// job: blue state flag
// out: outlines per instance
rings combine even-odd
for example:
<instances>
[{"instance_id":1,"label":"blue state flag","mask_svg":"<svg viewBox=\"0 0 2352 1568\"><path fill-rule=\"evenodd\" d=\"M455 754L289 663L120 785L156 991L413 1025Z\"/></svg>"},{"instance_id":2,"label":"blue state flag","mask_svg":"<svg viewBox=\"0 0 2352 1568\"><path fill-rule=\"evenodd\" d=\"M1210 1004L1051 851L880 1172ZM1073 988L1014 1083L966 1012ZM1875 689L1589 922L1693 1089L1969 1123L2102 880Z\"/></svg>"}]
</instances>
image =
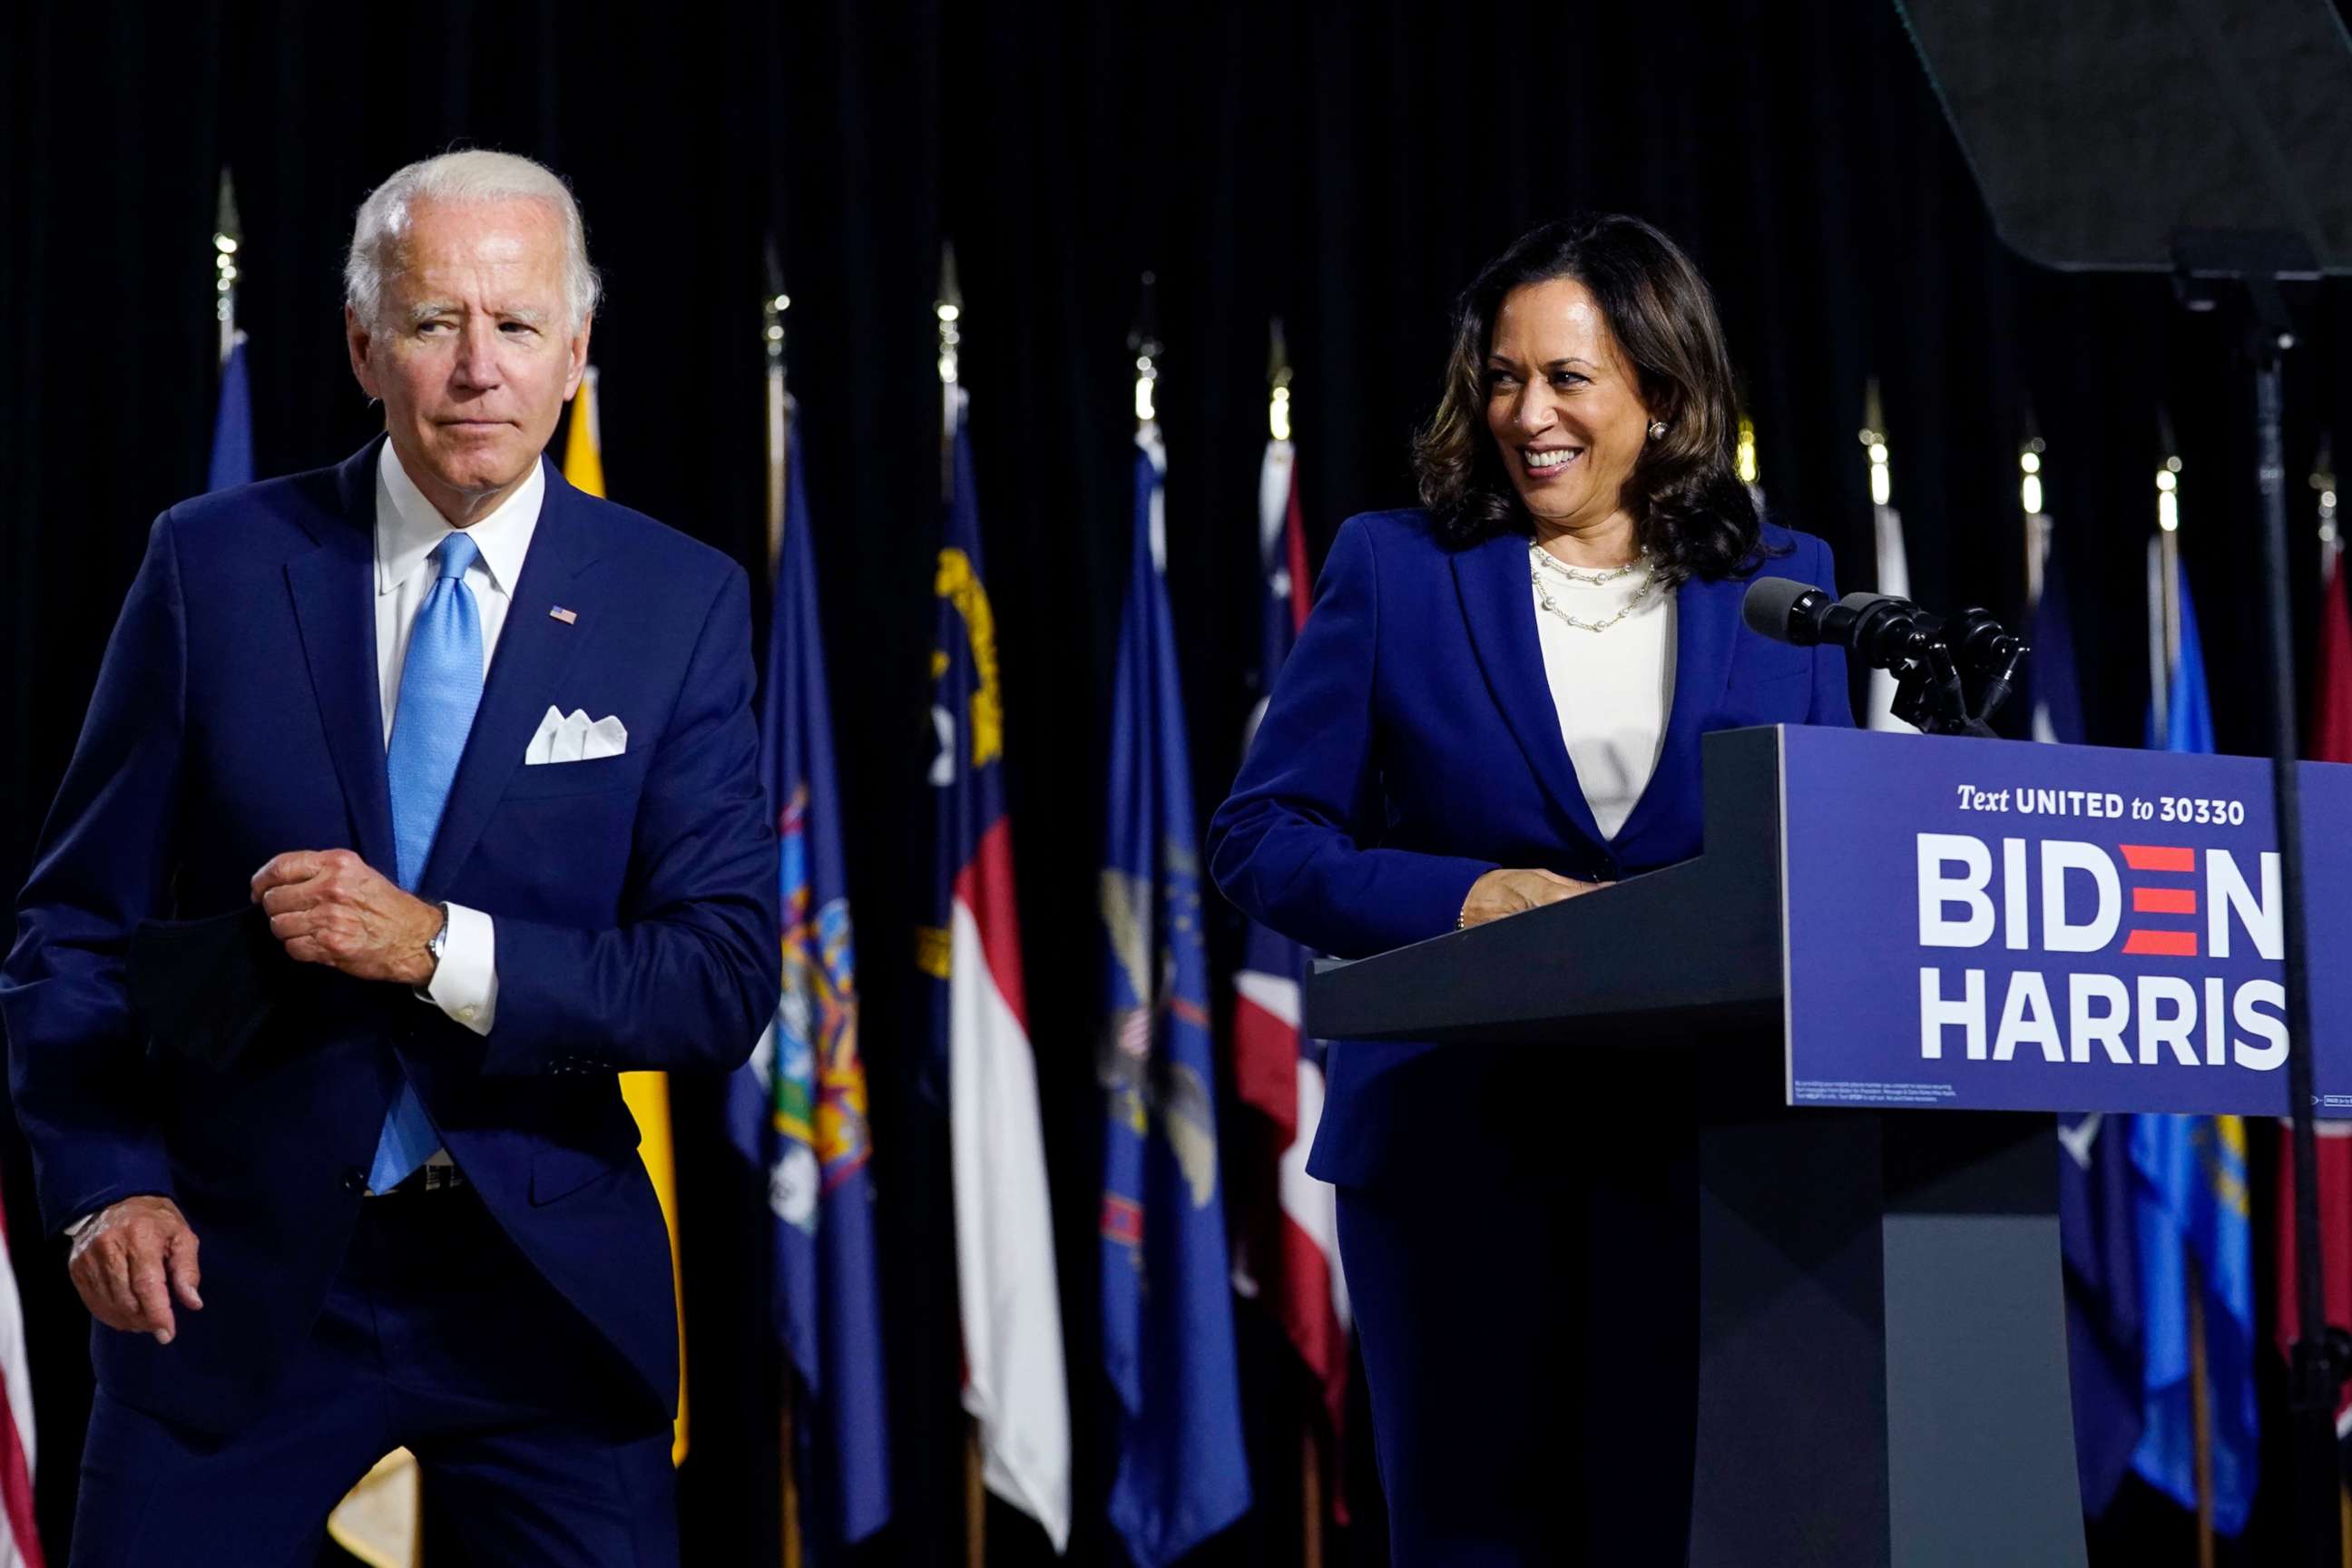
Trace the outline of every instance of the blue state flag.
<instances>
[{"instance_id":1,"label":"blue state flag","mask_svg":"<svg viewBox=\"0 0 2352 1568\"><path fill-rule=\"evenodd\" d=\"M2028 643L2032 652L2026 669L2032 740L2072 745L2084 743L2086 738L2068 601L2058 552L2052 546L2044 552L2040 592L2029 616Z\"/></svg>"},{"instance_id":2,"label":"blue state flag","mask_svg":"<svg viewBox=\"0 0 2352 1568\"><path fill-rule=\"evenodd\" d=\"M2060 1118L2059 1206L2067 1314L2071 1391L2079 1477L2084 1514L2103 1516L2127 1472L2142 1435L2143 1331L2137 1243L2138 1184L2130 1157L2132 1117L2094 1112ZM2085 740L2068 601L2060 558L2044 531L2040 592L2029 615L2028 642L2032 650L2027 679L2032 739L2047 743L2081 744Z\"/></svg>"},{"instance_id":3,"label":"blue state flag","mask_svg":"<svg viewBox=\"0 0 2352 1568\"><path fill-rule=\"evenodd\" d=\"M253 447L252 414L247 368L246 336L241 331L234 334L231 350L221 367L218 401L206 485L208 493L253 482L256 477Z\"/></svg>"},{"instance_id":4,"label":"blue state flag","mask_svg":"<svg viewBox=\"0 0 2352 1568\"><path fill-rule=\"evenodd\" d=\"M767 1229L774 1323L803 1395L797 1429L803 1477L803 1535L815 1554L866 1538L888 1520L891 1505L866 1079L859 1051L856 968L808 513L796 423L788 437L785 517L761 705L761 770L779 835L783 985L774 1017L752 1059L730 1083L730 1131L739 1151L766 1175L770 1215Z\"/></svg>"},{"instance_id":5,"label":"blue state flag","mask_svg":"<svg viewBox=\"0 0 2352 1568\"><path fill-rule=\"evenodd\" d=\"M2070 1380L2079 1479L2084 1514L2094 1519L2103 1516L2131 1465L2143 1434L2144 1334L2138 1253L2139 1187L2131 1158L2133 1116L2095 1112L2060 1119L2059 1208L2067 1319Z\"/></svg>"},{"instance_id":6,"label":"blue state flag","mask_svg":"<svg viewBox=\"0 0 2352 1568\"><path fill-rule=\"evenodd\" d=\"M1155 429L1139 434L1134 467L1133 561L1118 648L1109 765L1108 842L1100 881L1108 1016L1098 1058L1107 1111L1101 1228L1103 1340L1107 1372L1118 1405L1118 1458L1108 1514L1139 1568L1161 1568L1241 1517L1251 1502L1244 1447L1215 1121L1216 1095L1198 858L1178 668L1164 577L1163 465Z\"/></svg>"},{"instance_id":7,"label":"blue state flag","mask_svg":"<svg viewBox=\"0 0 2352 1568\"><path fill-rule=\"evenodd\" d=\"M2210 1388L2214 1528L2223 1535L2239 1535L2245 1527L2257 1481L2259 1444L2254 1386L2254 1294L2245 1129L2242 1118L2143 1115L2132 1119L2129 1153L2138 1177L2137 1247L2144 1337L2143 1433L2131 1460L2135 1471L2185 1507L2197 1507L2190 1290L2200 1293ZM2152 745L2173 752L2212 752L2212 725L2198 629L2186 576L2175 566L2179 650L2168 671L2164 724L2151 704L2147 731Z\"/></svg>"}]
</instances>

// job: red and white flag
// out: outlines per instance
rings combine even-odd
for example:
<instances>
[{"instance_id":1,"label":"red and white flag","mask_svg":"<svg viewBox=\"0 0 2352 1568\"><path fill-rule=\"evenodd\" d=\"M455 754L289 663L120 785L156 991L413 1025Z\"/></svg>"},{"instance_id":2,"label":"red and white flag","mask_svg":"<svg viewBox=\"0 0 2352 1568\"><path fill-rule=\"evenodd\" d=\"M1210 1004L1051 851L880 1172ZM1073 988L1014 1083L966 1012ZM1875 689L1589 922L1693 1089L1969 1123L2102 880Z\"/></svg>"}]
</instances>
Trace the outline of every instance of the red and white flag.
<instances>
[{"instance_id":1,"label":"red and white flag","mask_svg":"<svg viewBox=\"0 0 2352 1568\"><path fill-rule=\"evenodd\" d=\"M1265 1120L1276 1168L1245 1184L1271 1211L1244 1220L1234 1268L1237 1289L1264 1298L1318 1383L1335 1434L1345 1405L1349 1308L1336 1238L1336 1192L1305 1170L1325 1100L1325 1047L1303 1035L1299 993L1307 956L1298 945L1250 921L1234 984L1234 1062L1237 1095ZM1277 672L1306 618L1310 591L1292 443L1276 439L1267 444L1260 480L1260 539L1263 573L1261 699L1251 717L1251 736Z\"/></svg>"},{"instance_id":2,"label":"red and white flag","mask_svg":"<svg viewBox=\"0 0 2352 1568\"><path fill-rule=\"evenodd\" d=\"M1070 1428L1055 1246L1034 1051L1029 1037L1003 763L1003 718L993 616L985 589L969 443L958 401L952 448L954 487L936 570L933 720L937 746L929 778L938 805L936 921L921 940L921 965L946 991L936 1017L935 1075L943 1079L950 1131L959 1295L965 1366L963 1405L975 1421L986 1487L1039 1521L1057 1553L1066 1550L1072 1517Z\"/></svg>"},{"instance_id":3,"label":"red and white flag","mask_svg":"<svg viewBox=\"0 0 2352 1568\"><path fill-rule=\"evenodd\" d=\"M33 1481L36 1434L24 1318L6 1235L5 1215L0 1215L0 1377L5 1377L5 1409L0 1409L0 1568L43 1568L44 1559L35 1521Z\"/></svg>"}]
</instances>

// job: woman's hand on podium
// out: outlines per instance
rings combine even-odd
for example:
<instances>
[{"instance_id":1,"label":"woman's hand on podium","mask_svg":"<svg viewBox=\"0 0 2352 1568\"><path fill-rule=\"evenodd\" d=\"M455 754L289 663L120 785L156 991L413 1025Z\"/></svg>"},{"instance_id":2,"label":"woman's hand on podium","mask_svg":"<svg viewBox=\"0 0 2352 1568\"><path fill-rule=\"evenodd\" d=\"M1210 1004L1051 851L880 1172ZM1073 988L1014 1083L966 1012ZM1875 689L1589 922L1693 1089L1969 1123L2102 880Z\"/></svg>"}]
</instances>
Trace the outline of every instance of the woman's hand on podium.
<instances>
[{"instance_id":1,"label":"woman's hand on podium","mask_svg":"<svg viewBox=\"0 0 2352 1568\"><path fill-rule=\"evenodd\" d=\"M1473 885L1459 913L1458 929L1465 929L1591 892L1603 884L1579 880L1541 868L1499 868L1483 874Z\"/></svg>"}]
</instances>

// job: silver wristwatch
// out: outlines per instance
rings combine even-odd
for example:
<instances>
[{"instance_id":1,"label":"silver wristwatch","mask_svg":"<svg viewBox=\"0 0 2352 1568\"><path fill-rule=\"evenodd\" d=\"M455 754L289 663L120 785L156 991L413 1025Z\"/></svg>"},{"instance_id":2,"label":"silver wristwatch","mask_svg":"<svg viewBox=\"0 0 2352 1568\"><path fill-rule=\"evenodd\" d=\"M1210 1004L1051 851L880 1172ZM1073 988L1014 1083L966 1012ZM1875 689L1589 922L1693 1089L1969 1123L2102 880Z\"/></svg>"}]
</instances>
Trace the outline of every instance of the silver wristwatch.
<instances>
[{"instance_id":1,"label":"silver wristwatch","mask_svg":"<svg viewBox=\"0 0 2352 1568\"><path fill-rule=\"evenodd\" d=\"M449 913L447 902L444 901L436 905L441 913L442 922L439 928L428 941L426 950L437 968L445 954L449 927Z\"/></svg>"}]
</instances>

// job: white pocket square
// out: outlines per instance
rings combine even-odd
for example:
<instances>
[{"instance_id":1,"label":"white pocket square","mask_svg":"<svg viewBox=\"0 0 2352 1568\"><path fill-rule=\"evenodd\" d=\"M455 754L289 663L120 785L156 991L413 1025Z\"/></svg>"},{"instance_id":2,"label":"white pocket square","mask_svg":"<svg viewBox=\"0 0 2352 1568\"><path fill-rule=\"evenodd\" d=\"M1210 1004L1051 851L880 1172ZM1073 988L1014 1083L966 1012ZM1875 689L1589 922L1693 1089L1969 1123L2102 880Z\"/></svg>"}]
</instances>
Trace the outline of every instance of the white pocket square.
<instances>
[{"instance_id":1,"label":"white pocket square","mask_svg":"<svg viewBox=\"0 0 2352 1568\"><path fill-rule=\"evenodd\" d=\"M615 715L591 722L584 710L576 710L568 716L551 705L525 752L524 763L529 765L577 762L620 756L626 752L627 730Z\"/></svg>"}]
</instances>

